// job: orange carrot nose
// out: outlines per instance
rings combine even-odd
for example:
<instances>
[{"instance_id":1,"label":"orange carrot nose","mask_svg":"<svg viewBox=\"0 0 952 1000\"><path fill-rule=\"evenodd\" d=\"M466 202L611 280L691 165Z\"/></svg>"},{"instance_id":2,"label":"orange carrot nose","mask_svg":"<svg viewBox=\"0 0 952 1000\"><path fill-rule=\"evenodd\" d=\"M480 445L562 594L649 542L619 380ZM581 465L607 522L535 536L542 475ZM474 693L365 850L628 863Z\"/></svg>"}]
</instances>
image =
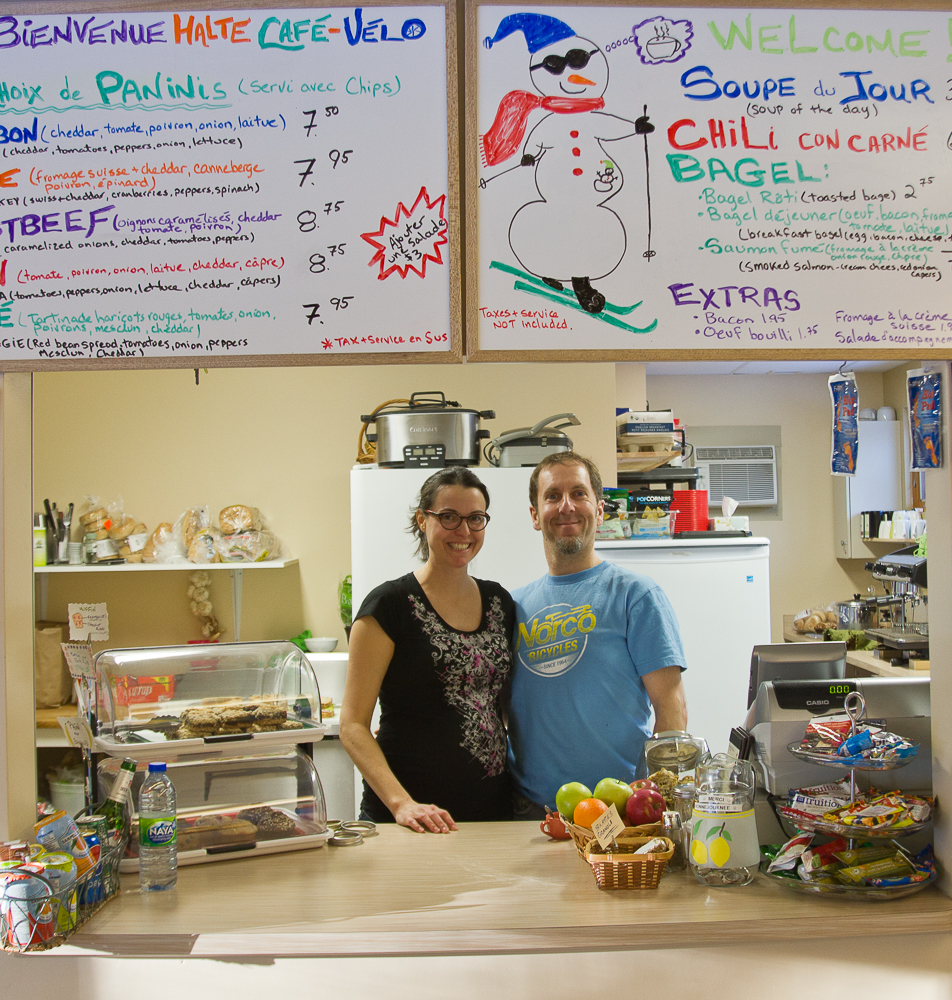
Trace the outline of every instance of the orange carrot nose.
<instances>
[{"instance_id":1,"label":"orange carrot nose","mask_svg":"<svg viewBox=\"0 0 952 1000\"><path fill-rule=\"evenodd\" d=\"M578 74L572 74L567 78L567 82L574 84L579 84L589 86L594 86L594 82Z\"/></svg>"}]
</instances>

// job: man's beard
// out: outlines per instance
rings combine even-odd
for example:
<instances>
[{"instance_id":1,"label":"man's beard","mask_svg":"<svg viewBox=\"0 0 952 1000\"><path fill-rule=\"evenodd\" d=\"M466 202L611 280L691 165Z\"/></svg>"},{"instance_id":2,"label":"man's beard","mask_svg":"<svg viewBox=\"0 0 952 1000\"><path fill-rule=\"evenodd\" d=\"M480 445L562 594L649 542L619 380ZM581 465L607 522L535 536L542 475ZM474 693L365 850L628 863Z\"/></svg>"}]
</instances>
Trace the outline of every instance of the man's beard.
<instances>
[{"instance_id":1,"label":"man's beard","mask_svg":"<svg viewBox=\"0 0 952 1000\"><path fill-rule=\"evenodd\" d=\"M555 539L554 544L555 549L560 555L567 556L573 556L579 554L585 546L585 539L580 535L569 537L559 537Z\"/></svg>"}]
</instances>

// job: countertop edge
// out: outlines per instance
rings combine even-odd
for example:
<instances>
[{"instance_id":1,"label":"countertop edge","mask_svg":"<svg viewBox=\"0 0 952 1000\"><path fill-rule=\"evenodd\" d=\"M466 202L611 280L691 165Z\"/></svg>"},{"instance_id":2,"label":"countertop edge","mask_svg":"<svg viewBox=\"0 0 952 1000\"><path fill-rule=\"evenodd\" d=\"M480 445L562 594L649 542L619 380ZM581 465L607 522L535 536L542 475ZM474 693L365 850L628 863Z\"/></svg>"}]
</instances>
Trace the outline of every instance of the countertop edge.
<instances>
[{"instance_id":1,"label":"countertop edge","mask_svg":"<svg viewBox=\"0 0 952 1000\"><path fill-rule=\"evenodd\" d=\"M431 956L546 953L550 952L644 950L683 947L687 940L693 945L737 944L738 940L753 941L855 937L860 927L864 935L879 933L894 935L921 933L927 917L930 932L952 931L952 901L932 886L917 897L929 907L897 914L887 903L867 903L857 910L857 921L844 921L842 913L814 914L808 920L779 915L776 919L660 922L656 924L577 925L529 928L524 927L400 932L243 932L198 934L102 934L79 931L67 944L47 954L152 958L353 957Z\"/></svg>"}]
</instances>

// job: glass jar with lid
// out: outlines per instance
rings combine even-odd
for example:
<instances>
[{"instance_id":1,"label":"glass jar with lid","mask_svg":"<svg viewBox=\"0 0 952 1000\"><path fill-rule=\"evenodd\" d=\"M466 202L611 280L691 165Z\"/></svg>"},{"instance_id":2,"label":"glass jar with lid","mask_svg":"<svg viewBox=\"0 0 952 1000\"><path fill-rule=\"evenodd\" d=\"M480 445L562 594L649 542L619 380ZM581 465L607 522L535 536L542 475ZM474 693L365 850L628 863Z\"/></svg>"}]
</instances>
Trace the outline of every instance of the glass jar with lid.
<instances>
[{"instance_id":1,"label":"glass jar with lid","mask_svg":"<svg viewBox=\"0 0 952 1000\"><path fill-rule=\"evenodd\" d=\"M644 750L647 774L650 775L663 768L679 776L686 772L693 772L699 759L708 752L708 746L704 738L694 737L683 731L664 731L655 734L646 741Z\"/></svg>"}]
</instances>

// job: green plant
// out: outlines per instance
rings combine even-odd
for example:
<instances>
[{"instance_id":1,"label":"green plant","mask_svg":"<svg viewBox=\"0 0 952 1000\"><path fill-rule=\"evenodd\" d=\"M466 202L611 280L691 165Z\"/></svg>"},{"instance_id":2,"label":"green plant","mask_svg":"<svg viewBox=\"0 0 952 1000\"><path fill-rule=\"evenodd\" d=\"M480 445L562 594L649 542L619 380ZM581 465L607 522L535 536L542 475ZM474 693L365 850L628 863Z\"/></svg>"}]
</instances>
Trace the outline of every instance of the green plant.
<instances>
[{"instance_id":1,"label":"green plant","mask_svg":"<svg viewBox=\"0 0 952 1000\"><path fill-rule=\"evenodd\" d=\"M343 624L346 627L352 625L352 578L349 573L340 582L338 586L338 593L340 617Z\"/></svg>"}]
</instances>

